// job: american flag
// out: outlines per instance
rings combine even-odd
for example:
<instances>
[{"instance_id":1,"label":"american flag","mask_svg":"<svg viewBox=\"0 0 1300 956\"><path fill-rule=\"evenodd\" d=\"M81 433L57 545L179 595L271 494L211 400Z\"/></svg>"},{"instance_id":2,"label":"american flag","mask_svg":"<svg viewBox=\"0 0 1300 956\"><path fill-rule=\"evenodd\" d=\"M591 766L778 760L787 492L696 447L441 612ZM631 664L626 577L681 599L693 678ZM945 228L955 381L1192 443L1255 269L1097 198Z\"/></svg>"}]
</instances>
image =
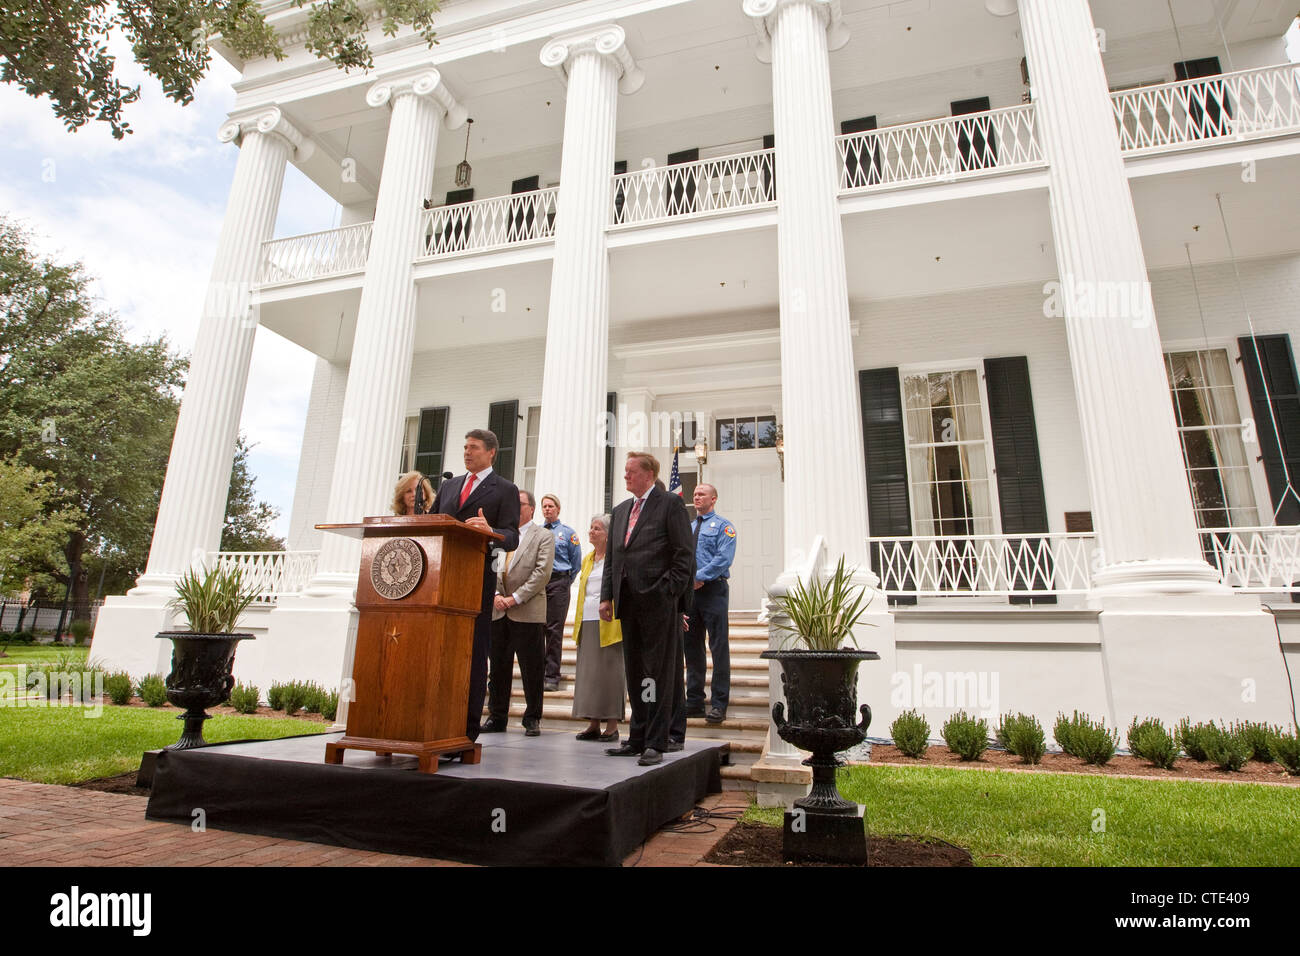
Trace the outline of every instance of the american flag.
<instances>
[{"instance_id":1,"label":"american flag","mask_svg":"<svg viewBox=\"0 0 1300 956\"><path fill-rule=\"evenodd\" d=\"M677 494L680 498L682 495L682 490L679 471L679 453L675 450L668 486L668 492Z\"/></svg>"}]
</instances>

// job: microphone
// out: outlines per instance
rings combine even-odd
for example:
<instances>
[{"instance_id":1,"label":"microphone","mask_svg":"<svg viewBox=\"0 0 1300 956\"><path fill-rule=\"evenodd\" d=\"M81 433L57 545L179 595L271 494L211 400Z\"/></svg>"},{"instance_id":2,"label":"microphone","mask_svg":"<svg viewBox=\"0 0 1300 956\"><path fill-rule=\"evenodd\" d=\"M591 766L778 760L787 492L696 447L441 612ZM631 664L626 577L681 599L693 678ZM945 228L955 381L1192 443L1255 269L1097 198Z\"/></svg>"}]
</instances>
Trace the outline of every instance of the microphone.
<instances>
[{"instance_id":1,"label":"microphone","mask_svg":"<svg viewBox=\"0 0 1300 956\"><path fill-rule=\"evenodd\" d=\"M425 513L425 494L422 479L416 481L414 508L414 515L421 515Z\"/></svg>"},{"instance_id":2,"label":"microphone","mask_svg":"<svg viewBox=\"0 0 1300 956\"><path fill-rule=\"evenodd\" d=\"M440 477L444 480L450 479L454 477L453 473L448 471L444 471Z\"/></svg>"}]
</instances>

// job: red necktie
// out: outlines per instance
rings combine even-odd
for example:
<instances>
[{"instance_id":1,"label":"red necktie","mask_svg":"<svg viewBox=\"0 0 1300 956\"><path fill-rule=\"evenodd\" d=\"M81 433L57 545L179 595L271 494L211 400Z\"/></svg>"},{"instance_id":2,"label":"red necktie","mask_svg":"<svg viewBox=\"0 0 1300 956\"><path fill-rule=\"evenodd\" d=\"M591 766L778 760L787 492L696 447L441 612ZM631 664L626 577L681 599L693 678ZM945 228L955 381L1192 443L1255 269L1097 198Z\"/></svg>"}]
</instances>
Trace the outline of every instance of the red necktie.
<instances>
[{"instance_id":1,"label":"red necktie","mask_svg":"<svg viewBox=\"0 0 1300 956\"><path fill-rule=\"evenodd\" d=\"M643 499L638 498L634 503L632 508L627 531L625 537L625 545L627 544L638 519L641 508L643 503Z\"/></svg>"},{"instance_id":2,"label":"red necktie","mask_svg":"<svg viewBox=\"0 0 1300 956\"><path fill-rule=\"evenodd\" d=\"M476 475L470 472L462 490L459 501L459 505L463 507L471 492L476 476Z\"/></svg>"}]
</instances>

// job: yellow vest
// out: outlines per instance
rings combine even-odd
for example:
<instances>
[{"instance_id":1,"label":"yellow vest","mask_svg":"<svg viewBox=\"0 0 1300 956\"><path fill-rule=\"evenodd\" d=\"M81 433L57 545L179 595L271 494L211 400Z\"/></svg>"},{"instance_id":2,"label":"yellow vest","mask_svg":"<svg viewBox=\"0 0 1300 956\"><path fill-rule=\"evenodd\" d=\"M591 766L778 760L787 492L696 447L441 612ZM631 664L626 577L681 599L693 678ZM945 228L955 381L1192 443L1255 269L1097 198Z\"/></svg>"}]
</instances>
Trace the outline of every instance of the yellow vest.
<instances>
[{"instance_id":1,"label":"yellow vest","mask_svg":"<svg viewBox=\"0 0 1300 956\"><path fill-rule=\"evenodd\" d=\"M572 636L576 644L580 642L580 634L582 626L582 613L585 600L586 583L594 566L595 554L593 549L584 556L577 596L577 602ZM616 619L609 622L599 621L600 646L605 647L621 642L622 638L620 622ZM607 551L606 562L609 556Z\"/></svg>"}]
</instances>

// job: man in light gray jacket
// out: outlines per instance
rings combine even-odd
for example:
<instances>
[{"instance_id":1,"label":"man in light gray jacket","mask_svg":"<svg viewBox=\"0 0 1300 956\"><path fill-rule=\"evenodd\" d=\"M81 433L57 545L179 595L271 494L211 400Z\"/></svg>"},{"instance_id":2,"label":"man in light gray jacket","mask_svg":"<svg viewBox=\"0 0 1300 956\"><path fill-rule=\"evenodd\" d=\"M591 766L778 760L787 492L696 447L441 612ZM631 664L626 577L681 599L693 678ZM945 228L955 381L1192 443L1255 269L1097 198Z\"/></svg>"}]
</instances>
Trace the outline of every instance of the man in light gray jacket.
<instances>
[{"instance_id":1,"label":"man in light gray jacket","mask_svg":"<svg viewBox=\"0 0 1300 956\"><path fill-rule=\"evenodd\" d=\"M482 733L503 732L506 728L512 682L513 658L518 655L526 703L523 721L526 736L539 736L542 710L545 660L546 585L550 578L554 559L554 535L532 522L536 502L531 492L520 490L519 546L505 555L504 565L498 573L490 643L489 718L482 728Z\"/></svg>"}]
</instances>

